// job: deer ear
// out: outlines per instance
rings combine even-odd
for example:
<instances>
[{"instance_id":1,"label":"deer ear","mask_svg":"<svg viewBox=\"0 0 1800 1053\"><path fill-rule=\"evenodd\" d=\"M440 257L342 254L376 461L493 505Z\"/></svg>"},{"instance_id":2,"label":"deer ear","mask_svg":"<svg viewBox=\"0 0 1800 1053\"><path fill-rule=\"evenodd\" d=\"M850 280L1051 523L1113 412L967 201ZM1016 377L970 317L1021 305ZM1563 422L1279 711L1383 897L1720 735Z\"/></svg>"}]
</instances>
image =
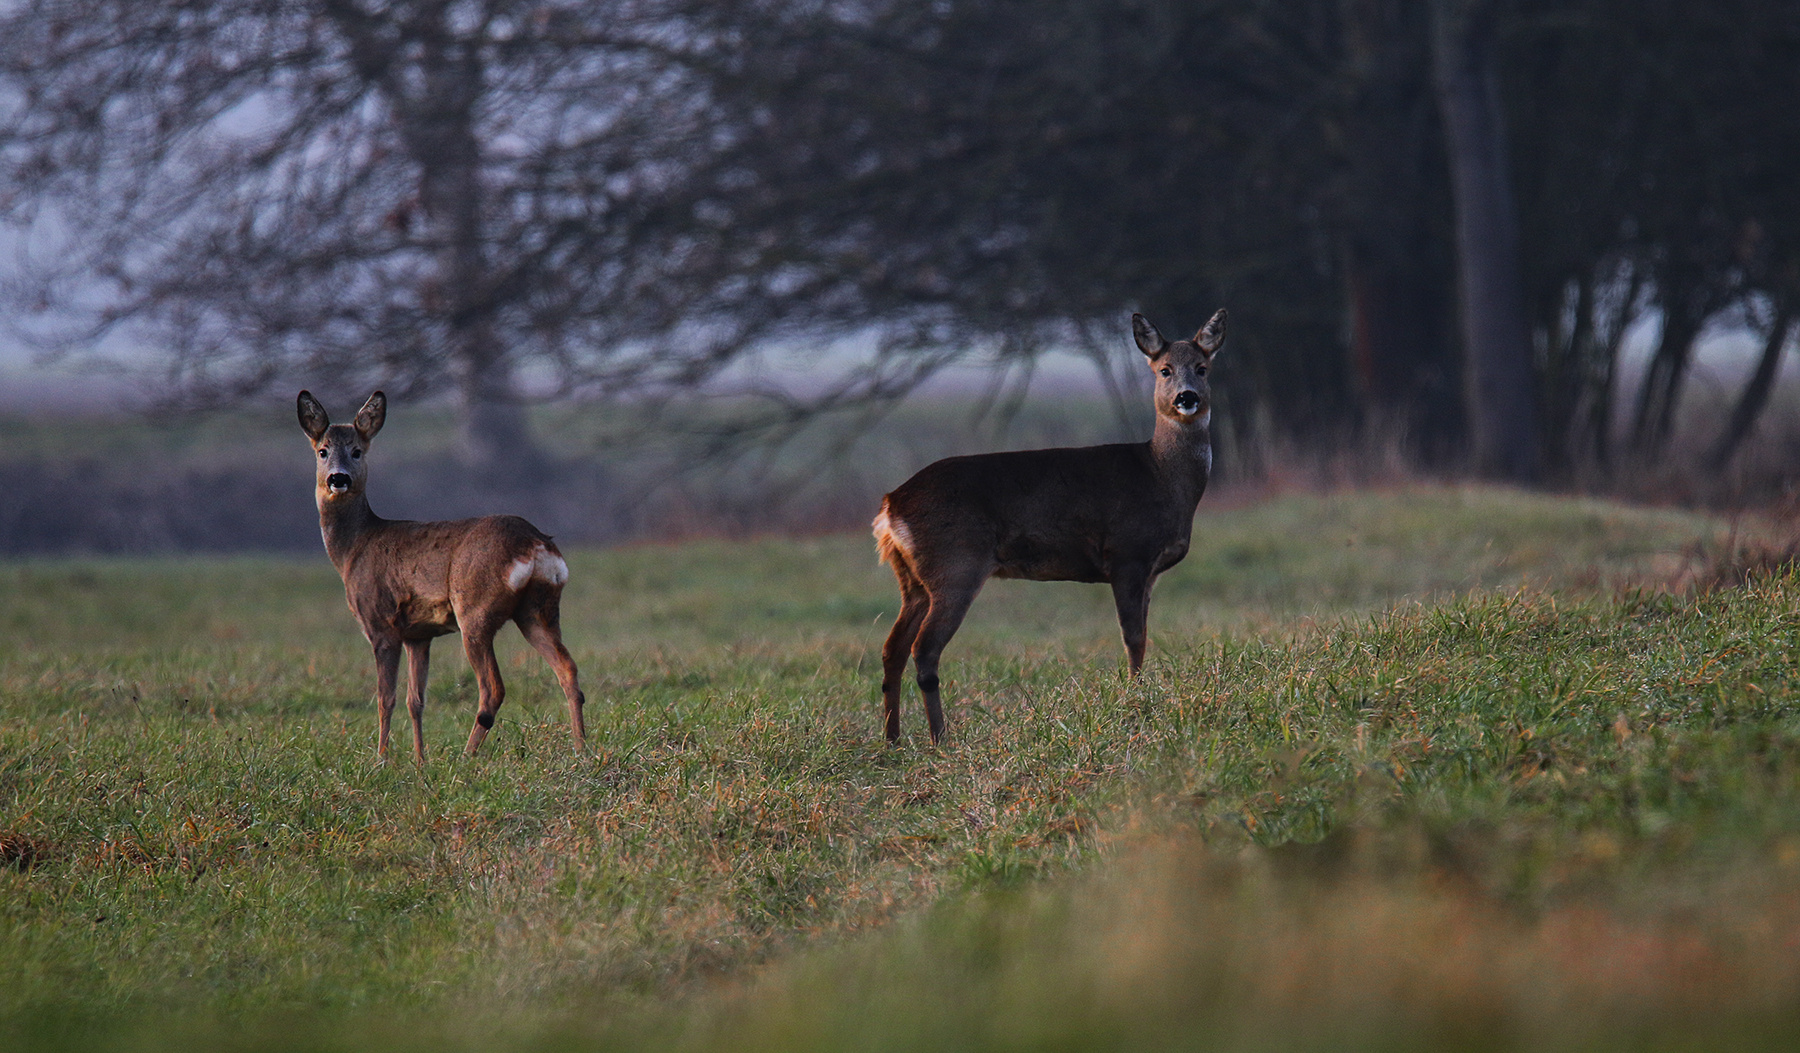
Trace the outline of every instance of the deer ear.
<instances>
[{"instance_id":1,"label":"deer ear","mask_svg":"<svg viewBox=\"0 0 1800 1053\"><path fill-rule=\"evenodd\" d=\"M330 425L328 414L322 404L307 390L301 390L297 398L297 410L300 426L311 441L316 442L323 436Z\"/></svg>"},{"instance_id":2,"label":"deer ear","mask_svg":"<svg viewBox=\"0 0 1800 1053\"><path fill-rule=\"evenodd\" d=\"M382 391L376 390L359 410L352 424L365 443L371 440L381 429L385 421L386 397Z\"/></svg>"},{"instance_id":3,"label":"deer ear","mask_svg":"<svg viewBox=\"0 0 1800 1053\"><path fill-rule=\"evenodd\" d=\"M1223 343L1225 338L1227 318L1227 311L1221 307L1199 331L1192 341L1209 357L1216 353Z\"/></svg>"},{"instance_id":4,"label":"deer ear","mask_svg":"<svg viewBox=\"0 0 1800 1053\"><path fill-rule=\"evenodd\" d=\"M1136 344L1145 355L1153 357L1162 353L1168 347L1168 342L1150 321L1142 315L1135 312L1132 316L1133 333Z\"/></svg>"}]
</instances>

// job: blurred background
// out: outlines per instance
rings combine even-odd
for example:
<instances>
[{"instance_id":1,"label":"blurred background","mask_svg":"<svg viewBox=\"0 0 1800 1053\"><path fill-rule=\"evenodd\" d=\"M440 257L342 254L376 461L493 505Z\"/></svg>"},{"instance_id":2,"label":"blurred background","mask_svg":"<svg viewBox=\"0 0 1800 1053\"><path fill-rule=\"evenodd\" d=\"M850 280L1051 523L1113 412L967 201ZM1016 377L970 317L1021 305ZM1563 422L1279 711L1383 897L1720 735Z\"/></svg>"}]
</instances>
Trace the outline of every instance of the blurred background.
<instances>
[{"instance_id":1,"label":"blurred background","mask_svg":"<svg viewBox=\"0 0 1800 1053\"><path fill-rule=\"evenodd\" d=\"M371 482L376 510L409 519L520 511L568 542L862 526L883 492L935 457L978 449L1142 439L1150 418L1127 315L1142 310L1173 339L1228 306L1232 333L1214 380L1220 484L1251 489L1428 474L1734 507L1786 502L1800 449L1800 402L1784 366L1800 302L1800 7L1775 0L842 0L20 1L0 10L0 554L313 549L319 541L292 397L307 386L342 420L377 386L393 400Z\"/></svg>"}]
</instances>

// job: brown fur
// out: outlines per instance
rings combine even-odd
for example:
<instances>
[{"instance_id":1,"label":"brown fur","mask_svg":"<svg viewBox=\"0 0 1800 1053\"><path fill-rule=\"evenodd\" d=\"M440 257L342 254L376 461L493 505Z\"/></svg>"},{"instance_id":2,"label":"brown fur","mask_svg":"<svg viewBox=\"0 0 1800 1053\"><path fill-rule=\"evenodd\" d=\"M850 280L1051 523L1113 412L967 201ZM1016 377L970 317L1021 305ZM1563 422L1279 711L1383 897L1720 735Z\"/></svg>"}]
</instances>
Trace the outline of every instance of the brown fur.
<instances>
[{"instance_id":1,"label":"brown fur","mask_svg":"<svg viewBox=\"0 0 1800 1053\"><path fill-rule=\"evenodd\" d=\"M899 695L909 653L924 700L932 742L940 741L944 728L937 672L940 656L988 577L1111 583L1131 673L1140 669L1146 645L1149 598L1156 577L1179 562L1189 549L1193 516L1210 473L1210 397L1205 374L1224 337L1225 312L1221 309L1191 341L1168 342L1140 315L1132 316L1137 343L1157 376L1155 433L1149 442L952 457L929 465L886 496L873 526L881 559L895 570L903 605L883 649L885 733L890 742L899 738Z\"/></svg>"},{"instance_id":2,"label":"brown fur","mask_svg":"<svg viewBox=\"0 0 1800 1053\"><path fill-rule=\"evenodd\" d=\"M424 763L422 723L431 639L459 631L479 688L478 714L465 749L473 755L491 726L506 693L493 649L494 636L512 620L553 668L567 698L572 734L579 749L585 747L584 702L575 664L561 640L559 611L567 567L550 537L516 515L433 522L389 521L374 514L366 497L367 448L385 420L386 396L375 391L350 425L331 424L323 406L306 390L298 395L298 416L317 456L315 493L326 552L344 580L347 602L373 649L377 663L378 753L386 758L402 649L408 657L408 704L416 759Z\"/></svg>"}]
</instances>

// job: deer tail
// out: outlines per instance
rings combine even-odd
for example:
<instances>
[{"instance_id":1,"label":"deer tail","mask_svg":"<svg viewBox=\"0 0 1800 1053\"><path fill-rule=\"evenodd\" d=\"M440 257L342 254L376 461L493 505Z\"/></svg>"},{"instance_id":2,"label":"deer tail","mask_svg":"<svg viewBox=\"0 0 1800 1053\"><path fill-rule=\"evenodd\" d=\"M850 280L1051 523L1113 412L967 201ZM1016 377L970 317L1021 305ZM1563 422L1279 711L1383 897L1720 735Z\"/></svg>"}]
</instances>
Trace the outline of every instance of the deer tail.
<instances>
[{"instance_id":1,"label":"deer tail","mask_svg":"<svg viewBox=\"0 0 1800 1053\"><path fill-rule=\"evenodd\" d=\"M539 540L532 550L514 560L509 569L507 580L509 587L515 591L522 589L530 582L534 581L553 586L560 586L566 583L568 576L567 564L553 546Z\"/></svg>"},{"instance_id":2,"label":"deer tail","mask_svg":"<svg viewBox=\"0 0 1800 1053\"><path fill-rule=\"evenodd\" d=\"M888 500L884 497L882 507L872 524L873 534L877 544L880 561L898 570L911 562L913 543L911 532L904 521L890 510Z\"/></svg>"}]
</instances>

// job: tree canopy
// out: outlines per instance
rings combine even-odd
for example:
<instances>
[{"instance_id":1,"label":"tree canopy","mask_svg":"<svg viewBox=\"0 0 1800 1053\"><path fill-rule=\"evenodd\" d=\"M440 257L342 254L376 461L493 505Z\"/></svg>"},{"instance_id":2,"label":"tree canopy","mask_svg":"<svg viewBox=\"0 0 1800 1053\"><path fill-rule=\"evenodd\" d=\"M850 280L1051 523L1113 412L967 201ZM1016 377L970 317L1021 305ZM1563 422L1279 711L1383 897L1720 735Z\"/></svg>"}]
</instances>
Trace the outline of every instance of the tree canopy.
<instances>
[{"instance_id":1,"label":"tree canopy","mask_svg":"<svg viewBox=\"0 0 1800 1053\"><path fill-rule=\"evenodd\" d=\"M1229 305L1238 335L1219 381L1221 424L1315 436L1376 424L1402 426L1423 458L1525 477L1611 463L1619 437L1647 456L1667 444L1697 337L1725 320L1760 330L1766 351L1713 448L1727 457L1754 421L1785 351L1800 268L1800 126L1789 111L1800 77L1800 14L1771 0L1686 4L1665 0L1333 0L958 0L537 2L533 0L202 0L146 5L116 0L34 0L0 15L0 214L44 248L14 290L66 347L124 327L163 351L181 391L218 398L256 389L298 371L460 395L470 449L485 458L526 440L517 413L522 370L546 391L682 389L770 340L879 333L882 353L840 393L886 396L978 348L1024 363L1050 345L1116 351L1132 308L1179 328ZM1622 335L1653 312L1664 324L1639 389L1620 393Z\"/></svg>"},{"instance_id":2,"label":"tree canopy","mask_svg":"<svg viewBox=\"0 0 1800 1053\"><path fill-rule=\"evenodd\" d=\"M185 394L218 400L307 373L344 386L381 382L402 391L452 387L461 399L470 452L483 461L524 440L516 411L516 370L530 362L549 364L557 384L637 382L645 367L619 351L678 317L680 287L662 280L688 250L686 225L662 220L667 209L689 210L688 186L704 177L713 122L705 85L672 60L683 40L671 8L642 4L324 0L203 0L150 4L118 0L45 0L16 5L1 25L0 72L9 87L3 129L6 216L46 244L23 278L37 304L60 308L48 338L75 346L121 328L165 352L172 379Z\"/></svg>"}]
</instances>

